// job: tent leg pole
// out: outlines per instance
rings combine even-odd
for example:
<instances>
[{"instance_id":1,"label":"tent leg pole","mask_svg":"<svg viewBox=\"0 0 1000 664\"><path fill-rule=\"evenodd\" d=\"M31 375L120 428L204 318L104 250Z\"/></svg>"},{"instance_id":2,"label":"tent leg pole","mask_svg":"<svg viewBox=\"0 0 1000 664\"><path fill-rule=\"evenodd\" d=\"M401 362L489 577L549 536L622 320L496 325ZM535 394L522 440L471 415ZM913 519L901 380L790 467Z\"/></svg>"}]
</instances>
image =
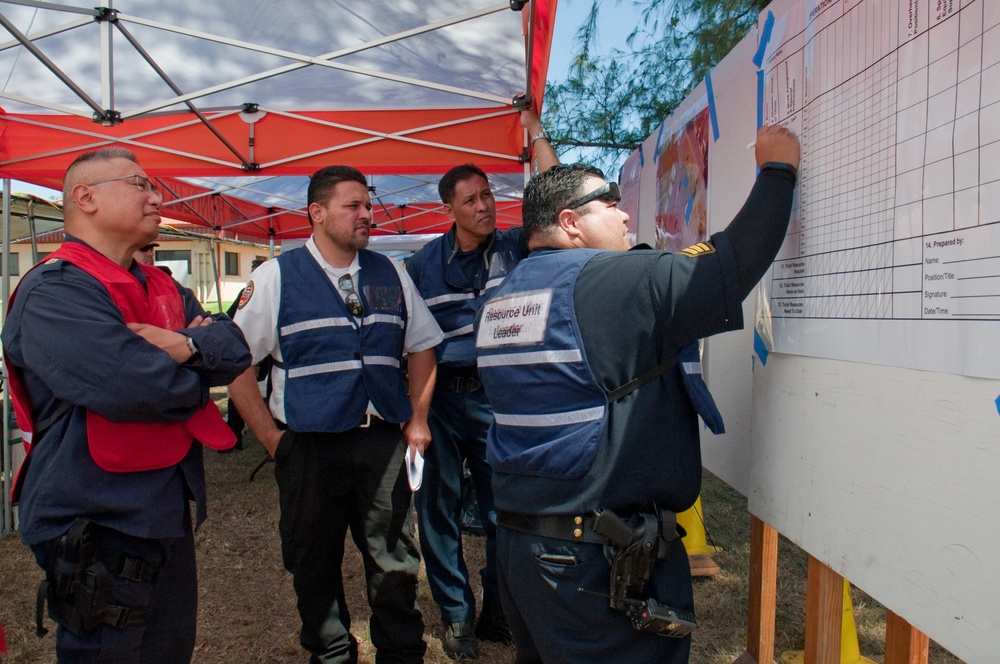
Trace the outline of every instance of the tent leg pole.
<instances>
[{"instance_id":1,"label":"tent leg pole","mask_svg":"<svg viewBox=\"0 0 1000 664\"><path fill-rule=\"evenodd\" d=\"M3 402L2 411L3 423L2 446L2 464L0 464L0 477L2 477L3 511L0 517L0 534L13 531L13 509L11 497L11 488L13 481L10 426L9 428L10 414L9 382L6 377L9 367L3 366ZM2 255L2 287L0 287L3 303L0 307L0 326L4 320L10 293L10 226L11 182L10 178L4 178L2 186L2 204L3 208L2 219L3 248Z\"/></svg>"},{"instance_id":2,"label":"tent leg pole","mask_svg":"<svg viewBox=\"0 0 1000 664\"><path fill-rule=\"evenodd\" d=\"M219 313L223 313L221 297L221 286L218 268L218 251L221 244L217 244L214 240L210 240L210 244L212 260L213 276L216 290Z\"/></svg>"}]
</instances>

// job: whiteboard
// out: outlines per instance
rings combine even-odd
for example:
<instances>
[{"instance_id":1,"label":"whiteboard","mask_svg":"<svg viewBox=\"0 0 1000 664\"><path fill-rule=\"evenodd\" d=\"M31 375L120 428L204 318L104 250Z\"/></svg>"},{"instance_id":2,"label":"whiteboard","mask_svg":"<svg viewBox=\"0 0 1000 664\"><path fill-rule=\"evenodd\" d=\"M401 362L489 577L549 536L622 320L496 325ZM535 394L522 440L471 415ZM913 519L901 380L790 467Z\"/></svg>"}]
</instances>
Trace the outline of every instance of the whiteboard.
<instances>
[{"instance_id":1,"label":"whiteboard","mask_svg":"<svg viewBox=\"0 0 1000 664\"><path fill-rule=\"evenodd\" d=\"M744 302L744 330L706 339L703 364L707 381L725 419L728 433L719 437L702 432L704 466L747 496L750 511L969 664L994 664L1000 657L1000 383L994 367L1000 366L1000 317L982 317L971 325L944 319L936 301L926 320L871 319L843 325L834 318L779 322L777 352L770 352L766 366L752 353L756 298ZM1000 257L1000 203L1000 181L989 180L1000 166L1000 2L979 0L780 0L762 13L760 25L711 73L711 103L719 132L709 146L709 230L723 229L744 202L755 175L751 142L760 117L780 117L781 101L794 116L811 97L799 84L773 88L764 70L783 56L775 46L790 24L789 13L836 31L808 65L815 70L824 58L831 77L860 75L869 42L895 30L902 44L937 26L944 35L927 35L926 50L912 48L894 63L909 77L920 70L907 63L914 52L927 55L928 117L949 118L939 95L955 100L955 126L962 125L960 82L980 79L977 167L986 179L971 187L961 159L941 155L942 146L961 150L962 142L938 141L940 128L924 125L922 176L930 188L918 187L902 171L889 232L914 231L920 218L920 232L946 241L968 224L969 201L976 200L975 258ZM656 187L651 157L655 150L656 132L642 146L645 158L641 180L639 240L653 243ZM912 159L913 117L906 117L891 158ZM922 288L928 271L923 267L912 296L899 302L940 300L945 287ZM872 189L853 191L847 182L839 192L839 215L850 214L853 199L872 195ZM795 217L783 253L802 248L797 236L810 218ZM792 279L771 273L763 282L773 305L781 299L773 291ZM805 145L802 194L817 173L807 155L816 145ZM952 190L942 192L939 160L952 165ZM957 74L953 96L939 75L953 65ZM957 245L933 246L930 258L957 259L944 253ZM848 153L866 151L868 143L854 143ZM801 118L790 118L789 126L801 132ZM953 56L941 45L960 45ZM952 138L968 136L954 126ZM818 110L811 122L825 119Z\"/></svg>"}]
</instances>

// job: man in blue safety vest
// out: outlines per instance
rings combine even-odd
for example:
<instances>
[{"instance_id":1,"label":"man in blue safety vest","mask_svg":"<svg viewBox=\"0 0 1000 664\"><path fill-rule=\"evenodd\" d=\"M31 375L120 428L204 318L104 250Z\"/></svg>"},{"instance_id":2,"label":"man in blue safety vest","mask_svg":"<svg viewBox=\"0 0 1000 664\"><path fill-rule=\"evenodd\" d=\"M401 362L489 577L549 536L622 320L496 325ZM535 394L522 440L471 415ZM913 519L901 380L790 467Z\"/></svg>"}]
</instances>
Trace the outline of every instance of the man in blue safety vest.
<instances>
[{"instance_id":1,"label":"man in blue safety vest","mask_svg":"<svg viewBox=\"0 0 1000 664\"><path fill-rule=\"evenodd\" d=\"M650 249L627 251L626 214L619 209L619 187L589 165L557 166L533 179L526 187L523 206L524 230L532 253L516 267L481 309L476 330L478 369L496 420L489 432L487 460L491 466L498 524L498 570L503 607L522 663L639 662L687 663L694 618L689 563L676 527L675 513L690 507L699 494L701 473L698 415L706 406L705 396L686 375L679 352L696 339L742 327L742 302L772 262L782 243L788 223L799 157L799 141L784 128L766 127L757 132L756 155L760 173L744 207L726 230L675 255Z\"/></svg>"}]
</instances>

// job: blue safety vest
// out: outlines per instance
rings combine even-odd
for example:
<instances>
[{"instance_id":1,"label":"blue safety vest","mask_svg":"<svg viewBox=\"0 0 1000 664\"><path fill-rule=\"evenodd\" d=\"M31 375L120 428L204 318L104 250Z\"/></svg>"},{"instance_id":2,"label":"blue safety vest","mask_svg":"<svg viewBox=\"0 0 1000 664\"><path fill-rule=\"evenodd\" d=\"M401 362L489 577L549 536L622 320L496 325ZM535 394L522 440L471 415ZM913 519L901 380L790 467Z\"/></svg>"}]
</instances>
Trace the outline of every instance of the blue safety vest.
<instances>
[{"instance_id":1,"label":"blue safety vest","mask_svg":"<svg viewBox=\"0 0 1000 664\"><path fill-rule=\"evenodd\" d=\"M358 252L360 269L356 286L364 310L360 321L348 312L341 296L325 272L304 247L280 255L277 260L281 271L281 297L277 323L285 378L284 404L287 423L292 430L314 432L342 432L363 422L369 400L385 420L395 423L407 422L413 415L401 369L407 316L402 287L398 274L388 258L366 250Z\"/></svg>"},{"instance_id":2,"label":"blue safety vest","mask_svg":"<svg viewBox=\"0 0 1000 664\"><path fill-rule=\"evenodd\" d=\"M488 433L487 460L494 471L561 479L576 479L585 475L593 463L604 428L608 404L606 393L597 383L589 366L573 307L573 286L581 269L599 251L580 250L536 252L520 263L488 301L479 321L478 366L495 419ZM490 348L484 331L488 309L506 298L546 290L550 295L543 341L533 344L509 344Z\"/></svg>"},{"instance_id":3,"label":"blue safety vest","mask_svg":"<svg viewBox=\"0 0 1000 664\"><path fill-rule=\"evenodd\" d=\"M587 473L594 461L605 426L608 409L607 393L597 382L590 368L573 305L573 287L582 268L599 251L577 249L537 252L521 262L487 303L481 314L477 346L479 371L496 418L488 433L487 460L496 472L564 479L578 479ZM511 310L517 297L546 292L551 293L543 341L533 344L509 344L491 347L484 331L491 307L500 314ZM693 406L714 433L722 433L724 429L721 416L702 378L697 341L680 349L678 360L686 391ZM511 301L512 306L505 309L500 303Z\"/></svg>"},{"instance_id":4,"label":"blue safety vest","mask_svg":"<svg viewBox=\"0 0 1000 664\"><path fill-rule=\"evenodd\" d=\"M507 233L494 232L492 238L482 247L482 264L479 279L470 279L456 257L458 251L454 225L448 233L430 242L410 260L412 274L422 297L444 333L443 341L437 347L437 359L439 364L455 366L473 366L476 360L473 326L478 310L520 259L519 243Z\"/></svg>"}]
</instances>

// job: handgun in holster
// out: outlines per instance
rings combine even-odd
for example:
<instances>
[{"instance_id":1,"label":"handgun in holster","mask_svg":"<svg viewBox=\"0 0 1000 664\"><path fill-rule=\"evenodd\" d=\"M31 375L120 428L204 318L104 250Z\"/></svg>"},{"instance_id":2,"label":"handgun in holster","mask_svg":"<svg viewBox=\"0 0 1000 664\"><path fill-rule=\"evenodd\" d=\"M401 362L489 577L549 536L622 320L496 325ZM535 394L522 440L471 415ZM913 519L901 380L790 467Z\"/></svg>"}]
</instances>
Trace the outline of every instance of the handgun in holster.
<instances>
[{"instance_id":1,"label":"handgun in holster","mask_svg":"<svg viewBox=\"0 0 1000 664\"><path fill-rule=\"evenodd\" d=\"M641 599L642 595L652 575L653 568L657 559L668 559L671 541L677 536L675 513L654 508L651 513L641 512L635 514L626 522L609 509L602 508L595 511L593 531L609 541L604 550L611 566L609 599L611 608L624 612L631 621L636 630L674 637L684 637L696 627L694 614L664 605L653 599Z\"/></svg>"},{"instance_id":2,"label":"handgun in holster","mask_svg":"<svg viewBox=\"0 0 1000 664\"><path fill-rule=\"evenodd\" d=\"M99 528L88 519L77 519L67 533L53 542L49 554L46 579L39 588L36 609L36 634L41 637L48 631L42 626L44 602L48 601L48 614L51 619L77 635L85 634L103 623L116 626L141 625L145 620L146 609L114 606L109 603L111 575L99 551Z\"/></svg>"}]
</instances>

